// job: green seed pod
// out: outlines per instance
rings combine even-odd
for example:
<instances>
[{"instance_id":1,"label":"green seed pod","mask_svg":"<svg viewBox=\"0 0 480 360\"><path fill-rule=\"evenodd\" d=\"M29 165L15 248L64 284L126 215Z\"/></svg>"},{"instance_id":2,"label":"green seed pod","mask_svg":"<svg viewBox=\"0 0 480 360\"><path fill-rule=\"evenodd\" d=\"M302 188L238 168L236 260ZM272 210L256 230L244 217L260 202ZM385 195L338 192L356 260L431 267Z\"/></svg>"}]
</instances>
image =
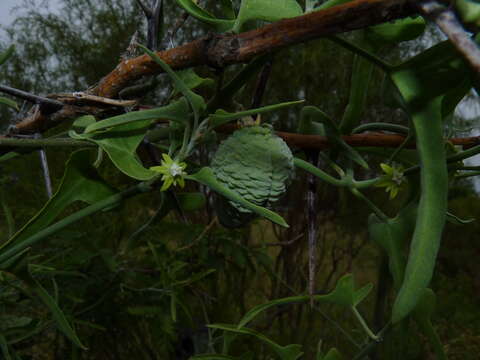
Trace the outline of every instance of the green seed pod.
<instances>
[{"instance_id":1,"label":"green seed pod","mask_svg":"<svg viewBox=\"0 0 480 360\"><path fill-rule=\"evenodd\" d=\"M236 131L220 145L212 161L211 166L218 180L231 190L236 192L245 199L259 206L269 207L278 200L285 193L286 188L293 176L294 171L293 156L286 143L268 127L262 126L249 126ZM234 202L229 202L243 219L250 219L251 211ZM226 212L224 207L220 212L220 217L224 211L232 217L232 211Z\"/></svg>"}]
</instances>

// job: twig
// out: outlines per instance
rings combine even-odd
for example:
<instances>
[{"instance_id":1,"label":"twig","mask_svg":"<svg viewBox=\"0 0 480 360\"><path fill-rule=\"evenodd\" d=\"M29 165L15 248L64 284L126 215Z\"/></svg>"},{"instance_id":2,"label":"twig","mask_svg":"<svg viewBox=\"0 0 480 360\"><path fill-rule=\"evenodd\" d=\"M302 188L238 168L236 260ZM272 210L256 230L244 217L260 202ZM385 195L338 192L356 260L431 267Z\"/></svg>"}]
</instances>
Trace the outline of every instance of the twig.
<instances>
[{"instance_id":1,"label":"twig","mask_svg":"<svg viewBox=\"0 0 480 360\"><path fill-rule=\"evenodd\" d=\"M261 248L267 246L289 246L291 245L300 239L304 236L304 233L301 233L293 238L293 239L286 241L275 242L265 243L253 246L250 247L252 248Z\"/></svg>"},{"instance_id":2,"label":"twig","mask_svg":"<svg viewBox=\"0 0 480 360\"><path fill-rule=\"evenodd\" d=\"M218 220L219 219L215 216L212 220L204 229L195 240L190 243L190 244L179 248L174 251L183 251L188 249L194 246L199 242L201 241L204 236L208 233L215 224L217 224Z\"/></svg>"},{"instance_id":3,"label":"twig","mask_svg":"<svg viewBox=\"0 0 480 360\"><path fill-rule=\"evenodd\" d=\"M252 102L251 108L253 109L257 108L261 106L263 97L265 92L268 80L270 76L273 62L273 57L267 61L258 77L256 88ZM254 119L256 119L258 115L254 115Z\"/></svg>"},{"instance_id":4,"label":"twig","mask_svg":"<svg viewBox=\"0 0 480 360\"><path fill-rule=\"evenodd\" d=\"M51 198L53 194L51 178L49 170L48 161L45 149L41 148L39 151L39 155L43 174L47 195L49 199ZM35 137L37 139L41 138L41 134L36 134Z\"/></svg>"},{"instance_id":5,"label":"twig","mask_svg":"<svg viewBox=\"0 0 480 360\"><path fill-rule=\"evenodd\" d=\"M431 20L435 22L437 25L445 34L449 38L453 45L461 55L468 63L477 74L477 77L480 76L480 49L475 42L464 29L454 12L450 9L433 0L429 0L418 3L418 7L423 14Z\"/></svg>"},{"instance_id":6,"label":"twig","mask_svg":"<svg viewBox=\"0 0 480 360\"><path fill-rule=\"evenodd\" d=\"M97 146L93 143L86 141L62 138L58 139L54 138L40 139L24 139L5 137L0 137L0 148L5 147L25 147L29 148L50 147L93 147Z\"/></svg>"},{"instance_id":7,"label":"twig","mask_svg":"<svg viewBox=\"0 0 480 360\"><path fill-rule=\"evenodd\" d=\"M6 93L15 97L23 99L35 104L42 105L48 107L53 110L58 110L63 107L64 104L58 101L51 99L32 94L18 89L12 88L8 86L0 85L0 92Z\"/></svg>"},{"instance_id":8,"label":"twig","mask_svg":"<svg viewBox=\"0 0 480 360\"><path fill-rule=\"evenodd\" d=\"M152 17L153 15L153 13L151 9L144 4L142 0L136 0L137 3L141 8L144 13L144 15L148 18Z\"/></svg>"}]
</instances>

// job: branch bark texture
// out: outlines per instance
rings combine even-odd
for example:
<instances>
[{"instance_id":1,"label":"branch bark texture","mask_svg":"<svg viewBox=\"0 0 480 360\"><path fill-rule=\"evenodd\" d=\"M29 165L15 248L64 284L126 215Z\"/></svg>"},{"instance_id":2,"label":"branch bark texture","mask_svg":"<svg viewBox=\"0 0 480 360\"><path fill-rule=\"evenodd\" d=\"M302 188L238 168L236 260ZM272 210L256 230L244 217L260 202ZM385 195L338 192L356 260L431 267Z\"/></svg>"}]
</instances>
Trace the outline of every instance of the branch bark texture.
<instances>
[{"instance_id":1,"label":"branch bark texture","mask_svg":"<svg viewBox=\"0 0 480 360\"><path fill-rule=\"evenodd\" d=\"M416 10L412 0L358 0L324 10L289 19L282 20L255 30L238 34L212 34L206 37L169 50L157 52L157 55L175 70L202 65L207 65L219 68L232 64L247 62L259 55L270 53L282 48L329 35L342 33L413 15ZM96 95L112 98L116 97L120 91L133 81L143 76L161 72L161 69L147 54L139 57L123 61L109 74L103 78L100 82L91 92Z\"/></svg>"}]
</instances>

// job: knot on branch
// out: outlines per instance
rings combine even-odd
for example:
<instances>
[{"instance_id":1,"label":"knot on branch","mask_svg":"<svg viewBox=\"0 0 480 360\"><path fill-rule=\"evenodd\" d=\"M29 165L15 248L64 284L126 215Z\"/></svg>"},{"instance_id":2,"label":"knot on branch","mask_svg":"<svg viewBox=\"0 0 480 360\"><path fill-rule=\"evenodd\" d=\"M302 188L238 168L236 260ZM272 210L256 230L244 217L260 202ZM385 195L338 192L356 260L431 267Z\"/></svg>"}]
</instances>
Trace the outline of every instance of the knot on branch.
<instances>
[{"instance_id":1,"label":"knot on branch","mask_svg":"<svg viewBox=\"0 0 480 360\"><path fill-rule=\"evenodd\" d=\"M208 65L218 69L224 68L225 66L234 62L237 58L239 54L240 45L240 41L236 35L232 33L222 34L209 34L206 40L206 53L207 61Z\"/></svg>"}]
</instances>

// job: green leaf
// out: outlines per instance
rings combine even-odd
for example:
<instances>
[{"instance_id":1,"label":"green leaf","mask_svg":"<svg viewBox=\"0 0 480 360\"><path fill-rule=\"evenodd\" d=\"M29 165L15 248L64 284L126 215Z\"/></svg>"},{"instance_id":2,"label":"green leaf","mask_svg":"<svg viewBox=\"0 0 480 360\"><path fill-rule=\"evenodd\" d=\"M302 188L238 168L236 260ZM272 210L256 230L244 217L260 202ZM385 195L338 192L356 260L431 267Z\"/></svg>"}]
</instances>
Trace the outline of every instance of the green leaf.
<instances>
[{"instance_id":1,"label":"green leaf","mask_svg":"<svg viewBox=\"0 0 480 360\"><path fill-rule=\"evenodd\" d=\"M242 328L240 329L232 325L224 324L213 324L207 326L209 327L239 334L254 336L254 337L268 345L273 349L282 360L295 360L301 357L303 353L301 350L301 345L297 344L291 344L286 346L282 346L276 343L264 335L254 330L246 328Z\"/></svg>"},{"instance_id":2,"label":"green leaf","mask_svg":"<svg viewBox=\"0 0 480 360\"><path fill-rule=\"evenodd\" d=\"M0 333L0 347L3 357L3 359L8 360L12 360L12 358L10 355L8 344L6 339L4 335Z\"/></svg>"},{"instance_id":3,"label":"green leaf","mask_svg":"<svg viewBox=\"0 0 480 360\"><path fill-rule=\"evenodd\" d=\"M193 68L188 68L188 69L176 71L176 73L180 79L184 82L187 87L192 90L202 86L209 87L214 85L215 81L210 78L203 78L196 74ZM173 96L179 93L179 91L176 86L174 89Z\"/></svg>"},{"instance_id":4,"label":"green leaf","mask_svg":"<svg viewBox=\"0 0 480 360\"><path fill-rule=\"evenodd\" d=\"M426 24L425 20L422 17L418 16L414 18L410 18L412 17L397 20L392 23L386 23L378 25L365 29L365 34L369 41L375 44L379 45L402 42L412 40L423 34Z\"/></svg>"},{"instance_id":5,"label":"green leaf","mask_svg":"<svg viewBox=\"0 0 480 360\"><path fill-rule=\"evenodd\" d=\"M241 205L255 213L268 219L271 221L284 227L288 227L288 225L282 217L274 212L263 207L254 204L246 200L219 182L216 178L211 168L205 167L198 172L192 175L187 175L185 179L193 180L207 186L216 192L230 200L240 203Z\"/></svg>"},{"instance_id":6,"label":"green leaf","mask_svg":"<svg viewBox=\"0 0 480 360\"><path fill-rule=\"evenodd\" d=\"M415 225L416 208L416 204L413 203L409 206L404 208L396 217L385 222L379 219L375 214L371 214L369 218L369 222L368 226L370 239L382 247L387 254L389 262L389 270L392 275L395 289L399 289L403 281L406 262L406 258L403 251L411 236Z\"/></svg>"},{"instance_id":7,"label":"green leaf","mask_svg":"<svg viewBox=\"0 0 480 360\"><path fill-rule=\"evenodd\" d=\"M11 45L7 50L0 54L0 66L4 64L13 54L15 50L15 45Z\"/></svg>"},{"instance_id":8,"label":"green leaf","mask_svg":"<svg viewBox=\"0 0 480 360\"><path fill-rule=\"evenodd\" d=\"M472 24L478 26L480 25L480 3L476 0L456 0L454 5L464 24Z\"/></svg>"},{"instance_id":9,"label":"green leaf","mask_svg":"<svg viewBox=\"0 0 480 360\"><path fill-rule=\"evenodd\" d=\"M315 6L319 1L320 0L306 0L305 3L305 13L308 13L314 10Z\"/></svg>"},{"instance_id":10,"label":"green leaf","mask_svg":"<svg viewBox=\"0 0 480 360\"><path fill-rule=\"evenodd\" d=\"M324 10L335 6L344 4L345 3L351 2L353 0L327 0L327 1L323 3L314 10Z\"/></svg>"},{"instance_id":11,"label":"green leaf","mask_svg":"<svg viewBox=\"0 0 480 360\"><path fill-rule=\"evenodd\" d=\"M198 6L194 0L176 0L177 4L183 8L191 15L199 20L208 24L214 27L217 32L223 32L230 31L234 25L235 21L231 20L218 19L215 16L199 6Z\"/></svg>"},{"instance_id":12,"label":"green leaf","mask_svg":"<svg viewBox=\"0 0 480 360\"><path fill-rule=\"evenodd\" d=\"M74 202L79 201L92 204L115 193L114 189L110 187L101 179L96 170L90 164L89 150L80 150L71 154L70 158L67 162L66 169L58 189L52 197L39 212L10 239L0 247L2 249L12 242L21 242L45 228L53 222L62 212L65 208Z\"/></svg>"},{"instance_id":13,"label":"green leaf","mask_svg":"<svg viewBox=\"0 0 480 360\"><path fill-rule=\"evenodd\" d=\"M316 359L318 360L342 360L343 358L343 357L339 351L335 348L331 348L325 356L321 356Z\"/></svg>"},{"instance_id":14,"label":"green leaf","mask_svg":"<svg viewBox=\"0 0 480 360\"><path fill-rule=\"evenodd\" d=\"M262 20L271 22L302 15L303 11L301 7L296 0L242 0L238 16L233 27L233 32L239 33L246 22L254 20Z\"/></svg>"},{"instance_id":15,"label":"green leaf","mask_svg":"<svg viewBox=\"0 0 480 360\"><path fill-rule=\"evenodd\" d=\"M148 128L151 124L151 120L140 121L132 122L117 126L100 133L79 134L73 130L69 131L69 136L73 138L91 141L101 147L107 154L117 168L128 176L138 180L149 180L158 174L156 172L145 168L137 157L136 150L139 145L142 141Z\"/></svg>"},{"instance_id":16,"label":"green leaf","mask_svg":"<svg viewBox=\"0 0 480 360\"><path fill-rule=\"evenodd\" d=\"M471 223L475 221L476 220L475 218L463 219L449 212L446 213L447 217L447 221L448 221L451 223L458 225L463 225Z\"/></svg>"},{"instance_id":17,"label":"green leaf","mask_svg":"<svg viewBox=\"0 0 480 360\"><path fill-rule=\"evenodd\" d=\"M179 205L183 211L187 212L192 211L196 211L204 208L206 204L207 200L204 194L199 192L194 193L179 193L175 194L179 203Z\"/></svg>"},{"instance_id":18,"label":"green leaf","mask_svg":"<svg viewBox=\"0 0 480 360\"><path fill-rule=\"evenodd\" d=\"M361 302L369 293L373 287L373 284L368 284L358 290L355 290L353 277L350 273L340 278L335 288L331 293L323 295L315 295L311 296L307 295L303 296L296 296L278 299L262 304L256 306L247 312L238 324L237 328L242 328L262 312L272 307L296 303L305 303L309 302L313 299L315 301L331 303L343 306L350 307L355 306Z\"/></svg>"},{"instance_id":19,"label":"green leaf","mask_svg":"<svg viewBox=\"0 0 480 360\"><path fill-rule=\"evenodd\" d=\"M165 106L148 110L134 111L124 114L112 117L96 122L92 123L86 127L84 133L86 134L134 122L149 120L164 119L182 123L188 122L189 112L188 102L183 98Z\"/></svg>"},{"instance_id":20,"label":"green leaf","mask_svg":"<svg viewBox=\"0 0 480 360\"><path fill-rule=\"evenodd\" d=\"M62 229L84 218L85 217L106 209L110 209L118 204L123 200L141 193L147 192L152 190L150 185L147 183L140 183L120 192L110 196L71 214L51 225L33 234L29 237L18 242L7 248L0 248L0 263L4 262L36 243L48 237Z\"/></svg>"},{"instance_id":21,"label":"green leaf","mask_svg":"<svg viewBox=\"0 0 480 360\"><path fill-rule=\"evenodd\" d=\"M32 286L32 290L37 294L42 301L49 309L60 331L70 340L76 345L82 349L86 350L87 348L82 344L75 331L69 323L67 319L62 311L56 302L40 284L35 279L31 279L30 285Z\"/></svg>"},{"instance_id":22,"label":"green leaf","mask_svg":"<svg viewBox=\"0 0 480 360\"><path fill-rule=\"evenodd\" d=\"M96 119L94 116L90 115L85 115L79 117L75 119L72 125L72 127L75 131L80 132L84 132L87 127L92 124L96 123Z\"/></svg>"},{"instance_id":23,"label":"green leaf","mask_svg":"<svg viewBox=\"0 0 480 360\"><path fill-rule=\"evenodd\" d=\"M243 117L252 115L257 114L261 114L273 111L287 107L300 104L304 102L304 100L300 100L298 101L286 102L267 106L263 107L234 113L230 113L220 109L215 112L215 114L210 114L209 116L211 123L211 127L217 127L226 123L230 121L238 119Z\"/></svg>"},{"instance_id":24,"label":"green leaf","mask_svg":"<svg viewBox=\"0 0 480 360\"><path fill-rule=\"evenodd\" d=\"M202 111L206 108L206 105L203 98L192 91L189 88L179 76L171 69L169 65L164 62L158 55L142 45L138 45L170 76L172 80L176 89L183 94L189 103L193 111L195 119L198 120L200 116Z\"/></svg>"},{"instance_id":25,"label":"green leaf","mask_svg":"<svg viewBox=\"0 0 480 360\"><path fill-rule=\"evenodd\" d=\"M0 104L3 104L12 108L18 111L19 111L19 109L18 104L14 101L8 98L4 97L0 97Z\"/></svg>"},{"instance_id":26,"label":"green leaf","mask_svg":"<svg viewBox=\"0 0 480 360\"><path fill-rule=\"evenodd\" d=\"M470 77L470 71L459 56L450 41L444 41L430 48L409 60L393 68L390 76L400 92L406 103L410 112L412 112L423 107L427 103L431 102L438 97L443 101L444 97L459 86L464 87L464 83L465 79Z\"/></svg>"},{"instance_id":27,"label":"green leaf","mask_svg":"<svg viewBox=\"0 0 480 360\"><path fill-rule=\"evenodd\" d=\"M220 0L222 10L225 15L228 19L235 19L236 17L236 15L234 9L232 0Z\"/></svg>"}]
</instances>

